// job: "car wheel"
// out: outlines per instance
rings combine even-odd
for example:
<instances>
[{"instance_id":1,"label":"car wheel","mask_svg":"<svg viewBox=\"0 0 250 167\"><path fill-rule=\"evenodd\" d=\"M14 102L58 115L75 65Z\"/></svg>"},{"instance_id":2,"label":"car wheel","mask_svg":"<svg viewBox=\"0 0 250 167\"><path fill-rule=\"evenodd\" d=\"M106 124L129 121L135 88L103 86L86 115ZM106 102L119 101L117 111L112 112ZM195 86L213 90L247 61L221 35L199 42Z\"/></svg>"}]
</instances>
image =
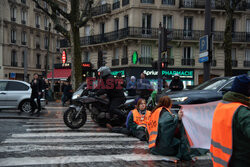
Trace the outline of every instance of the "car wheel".
<instances>
[{"instance_id":1,"label":"car wheel","mask_svg":"<svg viewBox=\"0 0 250 167\"><path fill-rule=\"evenodd\" d=\"M31 108L32 110L30 101L26 100L27 101L23 101L20 106L21 113L22 112L26 112L27 113L31 112Z\"/></svg>"}]
</instances>

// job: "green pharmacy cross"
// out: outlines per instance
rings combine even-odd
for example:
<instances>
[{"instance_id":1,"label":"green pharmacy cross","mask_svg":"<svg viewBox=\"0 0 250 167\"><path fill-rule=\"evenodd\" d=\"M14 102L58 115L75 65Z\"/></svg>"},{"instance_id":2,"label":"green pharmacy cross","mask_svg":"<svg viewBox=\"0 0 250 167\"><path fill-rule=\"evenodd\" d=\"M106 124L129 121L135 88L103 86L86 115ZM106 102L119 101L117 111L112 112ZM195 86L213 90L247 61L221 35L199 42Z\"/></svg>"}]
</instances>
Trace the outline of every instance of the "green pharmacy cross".
<instances>
[{"instance_id":1,"label":"green pharmacy cross","mask_svg":"<svg viewBox=\"0 0 250 167\"><path fill-rule=\"evenodd\" d=\"M132 56L132 63L135 64L137 63L138 59L138 55L136 51L135 51Z\"/></svg>"}]
</instances>

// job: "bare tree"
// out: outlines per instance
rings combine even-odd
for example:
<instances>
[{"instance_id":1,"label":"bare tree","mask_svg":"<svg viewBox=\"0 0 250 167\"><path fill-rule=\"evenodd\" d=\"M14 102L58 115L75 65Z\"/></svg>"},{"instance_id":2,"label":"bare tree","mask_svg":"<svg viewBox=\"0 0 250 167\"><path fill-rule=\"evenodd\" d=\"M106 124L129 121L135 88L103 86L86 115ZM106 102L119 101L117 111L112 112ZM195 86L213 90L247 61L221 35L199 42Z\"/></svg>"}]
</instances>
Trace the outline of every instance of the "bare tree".
<instances>
[{"instance_id":1,"label":"bare tree","mask_svg":"<svg viewBox=\"0 0 250 167\"><path fill-rule=\"evenodd\" d=\"M80 39L80 34L79 29L84 26L85 26L91 17L91 10L93 2L93 0L70 0L70 10L68 14L68 12L61 9L58 2L55 0L41 0L45 2L46 2L51 9L52 10L48 10L41 6L38 0L33 0L36 4L39 9L40 9L50 17L54 24L54 29L61 33L69 42L71 47L72 59L71 58L72 67L71 65L72 70L71 77L72 85L74 90L79 86L82 80L81 56ZM65 29L64 26L61 25L59 16L56 14L58 13L69 22L70 28L70 30Z\"/></svg>"},{"instance_id":2,"label":"bare tree","mask_svg":"<svg viewBox=\"0 0 250 167\"><path fill-rule=\"evenodd\" d=\"M224 75L227 76L232 76L232 58L231 54L232 48L232 34L233 16L235 11L237 7L243 0L223 0L224 2L224 8L226 12L226 23L224 35L224 56L225 54Z\"/></svg>"}]
</instances>

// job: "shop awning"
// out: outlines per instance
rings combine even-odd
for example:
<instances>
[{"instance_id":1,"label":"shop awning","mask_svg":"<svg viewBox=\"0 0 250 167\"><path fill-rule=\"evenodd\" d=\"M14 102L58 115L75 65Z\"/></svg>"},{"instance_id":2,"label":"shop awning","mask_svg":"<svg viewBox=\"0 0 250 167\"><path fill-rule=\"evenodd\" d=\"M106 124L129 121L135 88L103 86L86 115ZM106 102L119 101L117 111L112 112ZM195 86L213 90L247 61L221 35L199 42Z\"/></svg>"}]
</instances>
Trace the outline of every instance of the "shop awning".
<instances>
[{"instance_id":1,"label":"shop awning","mask_svg":"<svg viewBox=\"0 0 250 167\"><path fill-rule=\"evenodd\" d=\"M66 80L71 74L71 69L54 69L54 79ZM52 71L48 74L47 79L52 79Z\"/></svg>"}]
</instances>

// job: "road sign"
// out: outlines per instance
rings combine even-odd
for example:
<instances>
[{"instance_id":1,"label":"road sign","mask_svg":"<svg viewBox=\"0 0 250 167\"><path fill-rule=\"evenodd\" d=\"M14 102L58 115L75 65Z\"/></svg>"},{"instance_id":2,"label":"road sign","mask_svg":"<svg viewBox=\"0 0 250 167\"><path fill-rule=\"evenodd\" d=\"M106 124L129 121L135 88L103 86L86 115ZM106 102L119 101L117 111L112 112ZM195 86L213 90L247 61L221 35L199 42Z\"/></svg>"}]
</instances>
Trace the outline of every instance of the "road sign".
<instances>
[{"instance_id":1,"label":"road sign","mask_svg":"<svg viewBox=\"0 0 250 167\"><path fill-rule=\"evenodd\" d=\"M10 73L10 78L16 78L16 73Z\"/></svg>"},{"instance_id":2,"label":"road sign","mask_svg":"<svg viewBox=\"0 0 250 167\"><path fill-rule=\"evenodd\" d=\"M199 62L201 63L205 62L209 60L208 57L208 35L204 36L200 38L199 47L200 52L199 57Z\"/></svg>"}]
</instances>

